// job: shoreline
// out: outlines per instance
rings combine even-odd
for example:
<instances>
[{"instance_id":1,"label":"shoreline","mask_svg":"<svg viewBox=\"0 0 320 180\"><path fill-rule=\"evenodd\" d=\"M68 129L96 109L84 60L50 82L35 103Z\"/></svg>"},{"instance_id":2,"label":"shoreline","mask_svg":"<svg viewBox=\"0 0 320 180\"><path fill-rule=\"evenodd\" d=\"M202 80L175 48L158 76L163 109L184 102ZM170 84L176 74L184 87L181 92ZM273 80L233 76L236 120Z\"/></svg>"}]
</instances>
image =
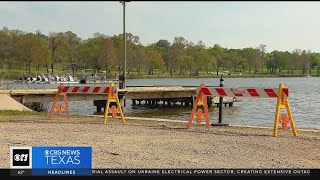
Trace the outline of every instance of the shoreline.
<instances>
[{"instance_id":1,"label":"shoreline","mask_svg":"<svg viewBox=\"0 0 320 180\"><path fill-rule=\"evenodd\" d=\"M155 118L134 117L133 117L125 117L125 119L131 120L148 121L165 122L174 122L184 124L186 125L188 121L178 120L171 119ZM233 127L249 128L264 129L274 129L274 127L268 126L249 125L233 124L229 124L226 126ZM296 130L298 131L311 132L316 132L320 133L320 129L302 128L300 128ZM105 116L101 115L85 115L83 116L92 117L98 117L102 118ZM205 122L202 121L200 124L205 125ZM217 126L218 125L211 125L213 128ZM108 119L112 117L110 116L108 116Z\"/></svg>"},{"instance_id":2,"label":"shoreline","mask_svg":"<svg viewBox=\"0 0 320 180\"><path fill-rule=\"evenodd\" d=\"M19 121L26 123L31 123L40 122L49 123L55 122L47 118L48 112L39 112L17 111L4 111L8 113L2 114L0 112L0 123L4 122L19 123ZM71 119L68 119L62 115L55 114L55 118L66 119L60 122L67 123L83 123L98 124L103 121L104 115L91 115L93 114L85 115L72 115ZM125 120L142 121L149 121L154 123L158 122L159 123L163 122L166 123L177 123L183 125L181 126L187 125L187 120L170 119L160 118L141 117L131 116L125 116ZM271 126L247 125L241 124L227 124L224 126L229 127L249 128L258 129L268 129L273 130L275 127ZM320 133L320 129L312 128L297 128L297 131L310 132ZM92 121L86 120L82 120L87 118L99 118L99 120ZM209 125L213 128L218 127L217 123L212 123ZM203 118L199 125L206 126ZM27 118L24 118L24 113L28 113L26 115ZM14 117L18 117L20 119L11 119ZM117 117L116 120L120 121L120 117ZM72 121L72 119L81 120L79 121ZM112 119L110 115L107 120ZM291 132L290 125L288 131ZM195 119L192 123L195 124ZM281 130L280 125L279 126L279 130ZM40 118L36 120L34 118Z\"/></svg>"},{"instance_id":3,"label":"shoreline","mask_svg":"<svg viewBox=\"0 0 320 180\"><path fill-rule=\"evenodd\" d=\"M320 156L319 152L320 142L320 132L298 130L298 136L294 137L291 131L279 131L277 138L272 136L273 130L269 128L260 128L229 126L215 126L208 129L202 124L192 124L190 129L186 129L186 122L178 121L173 122L147 119L141 120L136 120L126 117L126 122L123 126L119 119L108 119L107 125L103 125L103 118L99 117L74 116L70 119L56 115L52 120L48 120L46 114L36 115L0 116L0 130L3 134L0 143L4 145L0 147L0 167L9 168L9 150L11 146L92 146L92 168L99 168L320 168Z\"/></svg>"}]
</instances>

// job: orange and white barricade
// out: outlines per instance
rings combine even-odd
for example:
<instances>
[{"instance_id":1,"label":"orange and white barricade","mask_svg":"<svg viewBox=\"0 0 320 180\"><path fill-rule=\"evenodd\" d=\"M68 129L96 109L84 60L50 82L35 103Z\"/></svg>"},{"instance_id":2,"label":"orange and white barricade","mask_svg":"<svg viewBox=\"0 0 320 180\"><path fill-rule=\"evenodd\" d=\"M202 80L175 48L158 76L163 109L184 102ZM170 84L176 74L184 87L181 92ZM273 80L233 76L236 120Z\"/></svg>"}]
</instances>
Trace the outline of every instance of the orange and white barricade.
<instances>
[{"instance_id":1,"label":"orange and white barricade","mask_svg":"<svg viewBox=\"0 0 320 180\"><path fill-rule=\"evenodd\" d=\"M112 113L112 118L115 118L117 113L119 113L121 118L121 122L124 124L125 123L124 116L122 111L120 102L118 96L118 92L117 88L113 82L111 82L109 87L105 86L91 86L87 85L75 86L60 84L53 103L52 106L51 110L49 114L49 119L53 118L54 111L58 111L59 115L62 111L66 111L67 115L67 118L70 118L70 110L69 110L67 94L106 94L107 96L107 100L105 109L104 122L105 125L107 121L107 117L108 113ZM64 105L61 104L57 105L58 102L61 96L65 97L64 98ZM116 102L117 106L118 107L112 106L110 109L110 102Z\"/></svg>"},{"instance_id":2,"label":"orange and white barricade","mask_svg":"<svg viewBox=\"0 0 320 180\"><path fill-rule=\"evenodd\" d=\"M203 84L201 84L200 88L197 88L197 98L194 105L189 121L186 128L190 128L193 120L196 116L198 124L199 122L200 124L202 116L206 118L206 122L208 129L210 126L208 125L209 117L207 109L204 114L200 113L196 113L198 105L203 105L205 110L207 107L206 96L215 96L222 97L226 96L231 97L244 97L267 98L277 98L277 102L275 118L274 125L274 131L273 136L277 137L279 121L282 125L282 129L285 130L287 129L287 124L290 123L293 134L296 137L297 133L295 125L289 103L289 89L284 87L284 84L280 84L278 88L257 88L235 87L207 87ZM280 115L280 109L286 109L287 113Z\"/></svg>"},{"instance_id":3,"label":"orange and white barricade","mask_svg":"<svg viewBox=\"0 0 320 180\"><path fill-rule=\"evenodd\" d=\"M210 128L210 124L208 110L207 98L204 94L199 92L196 98L194 106L192 110L192 112L189 121L187 125L187 128L191 128L190 127L194 118L196 118L196 121L198 124L201 123L201 119L204 118L206 119L206 124L207 128ZM201 109L198 109L199 106L203 106L204 108L204 114ZM203 88L206 86L203 84L201 84L200 87Z\"/></svg>"},{"instance_id":4,"label":"orange and white barricade","mask_svg":"<svg viewBox=\"0 0 320 180\"><path fill-rule=\"evenodd\" d=\"M66 111L67 117L69 120L70 116L70 112L68 104L68 100L67 97L66 92L62 92L63 88L64 90L64 85L65 84L61 83L58 88L58 90L56 94L55 98L53 102L51 110L49 114L49 118L50 120L53 116L54 114L54 111L58 111L58 112L60 115L62 111ZM60 96L63 96L64 104L65 105L61 104L58 104L58 102L60 98Z\"/></svg>"}]
</instances>

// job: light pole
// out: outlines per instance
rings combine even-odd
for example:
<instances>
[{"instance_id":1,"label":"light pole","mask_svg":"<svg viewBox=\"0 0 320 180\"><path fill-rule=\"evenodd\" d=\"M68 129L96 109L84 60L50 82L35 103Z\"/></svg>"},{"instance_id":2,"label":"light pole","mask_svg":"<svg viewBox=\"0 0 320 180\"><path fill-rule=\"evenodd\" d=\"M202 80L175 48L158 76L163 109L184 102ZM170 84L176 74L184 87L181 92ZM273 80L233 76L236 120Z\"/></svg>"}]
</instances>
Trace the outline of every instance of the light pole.
<instances>
[{"instance_id":1,"label":"light pole","mask_svg":"<svg viewBox=\"0 0 320 180\"><path fill-rule=\"evenodd\" d=\"M119 84L120 87L118 88L123 89L127 88L126 87L126 81L125 83L126 79L126 39L125 22L125 6L126 2L131 2L129 1L120 1L121 4L122 2L123 8L123 46L124 58L124 62L122 70L122 78L120 80L123 82ZM118 67L121 68L121 65Z\"/></svg>"}]
</instances>

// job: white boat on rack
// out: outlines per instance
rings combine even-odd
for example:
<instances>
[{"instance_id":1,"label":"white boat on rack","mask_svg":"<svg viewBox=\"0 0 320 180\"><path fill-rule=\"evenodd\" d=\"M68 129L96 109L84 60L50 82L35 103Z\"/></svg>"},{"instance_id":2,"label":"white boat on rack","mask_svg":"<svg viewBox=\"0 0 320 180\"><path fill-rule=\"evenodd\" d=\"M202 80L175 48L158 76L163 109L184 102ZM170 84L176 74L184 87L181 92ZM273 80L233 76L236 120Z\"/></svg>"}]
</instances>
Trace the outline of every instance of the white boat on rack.
<instances>
[{"instance_id":1,"label":"white boat on rack","mask_svg":"<svg viewBox=\"0 0 320 180\"><path fill-rule=\"evenodd\" d=\"M85 73L84 74L79 80L77 76L66 75L60 76L56 75L58 74L52 75L48 74L50 75L45 76L44 74L40 75L38 75L35 77L27 77L26 74L23 78L22 75L18 80L14 80L14 83L25 84L58 84L62 83L67 84L108 84L112 82L116 83L117 84L119 83L119 79L117 74L114 79L107 79L106 75L100 75L93 74L89 76Z\"/></svg>"},{"instance_id":2,"label":"white boat on rack","mask_svg":"<svg viewBox=\"0 0 320 180\"><path fill-rule=\"evenodd\" d=\"M14 83L31 84L54 84L58 83L71 84L76 84L80 82L77 79L77 77L69 75L60 76L56 75L55 76L49 75L47 76L43 75L41 76L39 75L35 77L26 78L28 77L22 77L18 80L14 80Z\"/></svg>"}]
</instances>

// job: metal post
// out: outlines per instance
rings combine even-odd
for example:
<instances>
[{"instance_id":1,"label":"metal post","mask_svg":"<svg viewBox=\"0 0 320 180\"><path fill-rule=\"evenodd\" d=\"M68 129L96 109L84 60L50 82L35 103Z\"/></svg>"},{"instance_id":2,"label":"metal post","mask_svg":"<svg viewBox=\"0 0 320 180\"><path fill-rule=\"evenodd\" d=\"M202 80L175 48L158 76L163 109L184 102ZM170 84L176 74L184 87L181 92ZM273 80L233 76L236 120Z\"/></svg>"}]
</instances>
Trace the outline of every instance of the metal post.
<instances>
[{"instance_id":1,"label":"metal post","mask_svg":"<svg viewBox=\"0 0 320 180\"><path fill-rule=\"evenodd\" d=\"M222 115L223 101L223 97L219 97L219 124L223 123L222 122ZM220 83L220 87L223 87L224 85L223 75L222 77L221 75Z\"/></svg>"},{"instance_id":2,"label":"metal post","mask_svg":"<svg viewBox=\"0 0 320 180\"><path fill-rule=\"evenodd\" d=\"M126 1L123 1L123 35L124 51L124 62L123 77L123 89L127 88L126 87L126 81L125 83L126 79L126 38L125 23L125 5Z\"/></svg>"},{"instance_id":3,"label":"metal post","mask_svg":"<svg viewBox=\"0 0 320 180\"><path fill-rule=\"evenodd\" d=\"M121 64L121 60L119 63L119 88L122 89L126 88L126 57L126 39L125 22L125 6L126 2L131 2L129 1L120 1L120 2L123 6L123 52L124 60Z\"/></svg>"},{"instance_id":4,"label":"metal post","mask_svg":"<svg viewBox=\"0 0 320 180\"><path fill-rule=\"evenodd\" d=\"M120 80L119 84L119 88L121 89L125 89L126 87L126 81L125 83L126 79L126 39L125 22L125 3L130 1L121 1L121 2L123 6L123 49L124 61L123 63L119 63L119 72L121 72L120 69L121 69L121 65L123 65L122 68L123 66L122 71L122 73L120 77L122 77L118 80Z\"/></svg>"}]
</instances>

